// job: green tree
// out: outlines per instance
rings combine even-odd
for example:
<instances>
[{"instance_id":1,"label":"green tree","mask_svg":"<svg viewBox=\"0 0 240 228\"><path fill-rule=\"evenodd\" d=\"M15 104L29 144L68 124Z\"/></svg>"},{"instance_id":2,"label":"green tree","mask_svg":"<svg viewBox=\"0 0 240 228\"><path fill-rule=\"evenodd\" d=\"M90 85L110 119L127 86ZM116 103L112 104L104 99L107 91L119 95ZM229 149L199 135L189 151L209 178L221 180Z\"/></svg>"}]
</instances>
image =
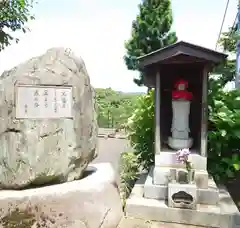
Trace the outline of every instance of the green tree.
<instances>
[{"instance_id":1,"label":"green tree","mask_svg":"<svg viewBox=\"0 0 240 228\"><path fill-rule=\"evenodd\" d=\"M219 88L224 88L225 85L229 82L234 80L235 78L236 64L236 48L237 40L240 39L239 35L238 35L236 26L234 27L230 27L227 32L223 32L218 43L219 46L228 54L229 54L230 58L215 68L213 73L218 74L220 74L219 75L218 79L212 80L210 83L210 87L212 86L216 87L218 85ZM212 83L216 83L213 86Z\"/></svg>"},{"instance_id":2,"label":"green tree","mask_svg":"<svg viewBox=\"0 0 240 228\"><path fill-rule=\"evenodd\" d=\"M237 33L237 26L233 26L235 27L230 27L227 32L223 32L221 35L220 40L218 42L219 46L223 48L224 51L231 53L235 53L236 51L236 45L238 38L239 40L239 35Z\"/></svg>"},{"instance_id":3,"label":"green tree","mask_svg":"<svg viewBox=\"0 0 240 228\"><path fill-rule=\"evenodd\" d=\"M119 127L126 123L128 118L130 117L134 110L137 99L138 95L140 94L135 94L119 92L115 91L110 88L104 89L98 88L95 90L96 92L97 111L98 117L98 123L99 127Z\"/></svg>"},{"instance_id":4,"label":"green tree","mask_svg":"<svg viewBox=\"0 0 240 228\"><path fill-rule=\"evenodd\" d=\"M10 45L11 41L14 40L17 42L20 40L18 38L14 37L12 33L18 30L22 30L24 33L28 30L26 26L24 25L30 20L35 18L31 15L30 10L31 9L33 4L33 0L4 0L0 2L0 51L4 49L6 46Z\"/></svg>"},{"instance_id":5,"label":"green tree","mask_svg":"<svg viewBox=\"0 0 240 228\"><path fill-rule=\"evenodd\" d=\"M129 70L137 70L137 58L141 56L149 53L173 43L176 42L177 38L175 32L171 31L172 22L173 22L171 6L170 0L143 0L141 4L139 4L139 13L136 19L132 23L132 29L131 38L125 43L125 47L127 52L124 57L125 63ZM141 73L139 79L134 79L134 82L139 86L143 84L143 78Z\"/></svg>"}]
</instances>

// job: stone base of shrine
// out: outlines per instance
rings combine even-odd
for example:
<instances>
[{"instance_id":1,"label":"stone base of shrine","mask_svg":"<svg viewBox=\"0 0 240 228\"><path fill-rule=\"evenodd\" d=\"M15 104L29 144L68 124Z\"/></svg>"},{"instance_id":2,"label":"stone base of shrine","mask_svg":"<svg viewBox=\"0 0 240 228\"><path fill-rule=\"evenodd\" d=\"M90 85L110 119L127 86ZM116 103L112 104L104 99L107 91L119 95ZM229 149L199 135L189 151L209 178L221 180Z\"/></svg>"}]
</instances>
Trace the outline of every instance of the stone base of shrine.
<instances>
[{"instance_id":1,"label":"stone base of shrine","mask_svg":"<svg viewBox=\"0 0 240 228\"><path fill-rule=\"evenodd\" d=\"M215 183L213 179L206 177L205 173L204 171L204 175L201 175L205 178L201 178L204 180L207 179L207 182L205 187L205 182L203 186L202 184L202 180L199 185L197 182L197 197L198 202L202 204L207 204L214 205L218 204L219 200L219 190ZM143 193L145 198L161 200L164 200L168 198L168 185L164 184L154 184L154 177L153 179L154 173L154 167L152 167L149 172L145 180ZM202 172L198 171L195 173L197 174L195 178L198 179L198 175ZM198 186L200 186L203 188L199 188Z\"/></svg>"},{"instance_id":2,"label":"stone base of shrine","mask_svg":"<svg viewBox=\"0 0 240 228\"><path fill-rule=\"evenodd\" d=\"M136 183L129 198L126 203L126 215L131 217L162 222L177 223L189 225L218 228L240 228L240 214L236 206L227 190L223 186L216 189L213 185L214 190L210 188L202 190L202 192L198 192L198 195L202 195L202 203L197 205L197 209L195 210L175 208L169 208L166 200L156 199L151 199L144 197L144 191L146 195L145 183L149 184L149 174L142 174L140 178ZM166 198L166 190L161 189L163 194L162 198ZM211 198L213 202L206 202L204 197ZM156 194L159 187L156 184L155 192L149 193L152 194ZM217 200L219 204L213 205ZM212 199L208 194L212 193ZM155 188L151 188L152 190ZM211 203L212 205L208 204Z\"/></svg>"}]
</instances>

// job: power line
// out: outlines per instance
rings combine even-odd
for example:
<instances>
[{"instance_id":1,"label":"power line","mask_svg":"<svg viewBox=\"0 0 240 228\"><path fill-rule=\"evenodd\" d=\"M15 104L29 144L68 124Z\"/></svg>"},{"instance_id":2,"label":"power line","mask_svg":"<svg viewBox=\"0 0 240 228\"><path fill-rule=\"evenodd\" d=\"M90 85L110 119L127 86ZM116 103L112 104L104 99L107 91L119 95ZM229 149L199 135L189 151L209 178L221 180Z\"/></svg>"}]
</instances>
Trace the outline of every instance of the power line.
<instances>
[{"instance_id":1,"label":"power line","mask_svg":"<svg viewBox=\"0 0 240 228\"><path fill-rule=\"evenodd\" d=\"M232 34L236 29L236 24L238 16L238 13L236 13L236 16L232 26L231 29L229 36L233 35Z\"/></svg>"},{"instance_id":2,"label":"power line","mask_svg":"<svg viewBox=\"0 0 240 228\"><path fill-rule=\"evenodd\" d=\"M220 30L216 44L215 49L216 51L218 44L218 42L220 38L222 31L226 16L229 4L230 0L227 0L227 4L226 5L224 14L221 25Z\"/></svg>"}]
</instances>

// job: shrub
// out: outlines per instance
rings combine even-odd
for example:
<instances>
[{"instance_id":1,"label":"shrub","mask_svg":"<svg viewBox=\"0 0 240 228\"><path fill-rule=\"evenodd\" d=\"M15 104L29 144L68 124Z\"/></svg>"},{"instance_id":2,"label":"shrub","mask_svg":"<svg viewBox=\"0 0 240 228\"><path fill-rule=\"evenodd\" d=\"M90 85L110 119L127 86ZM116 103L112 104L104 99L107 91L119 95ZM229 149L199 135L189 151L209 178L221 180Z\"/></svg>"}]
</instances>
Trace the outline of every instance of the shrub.
<instances>
[{"instance_id":1,"label":"shrub","mask_svg":"<svg viewBox=\"0 0 240 228\"><path fill-rule=\"evenodd\" d=\"M150 90L148 94L138 97L137 106L132 116L128 120L127 129L129 133L129 139L132 147L133 147L135 155L137 156L139 162L144 169L148 169L154 162L154 131L155 133L154 126L154 90Z\"/></svg>"},{"instance_id":2,"label":"shrub","mask_svg":"<svg viewBox=\"0 0 240 228\"><path fill-rule=\"evenodd\" d=\"M240 150L239 144L240 138L240 92L236 90L226 92L219 90L214 94L209 93L209 121L208 144L208 168L209 172L213 175L216 180L220 181L224 181L233 179L237 175L240 168L240 158L239 154Z\"/></svg>"},{"instance_id":3,"label":"shrub","mask_svg":"<svg viewBox=\"0 0 240 228\"><path fill-rule=\"evenodd\" d=\"M137 179L139 172L139 162L137 156L132 152L125 152L121 154L120 165L120 187L121 197L123 201L124 206L125 204L125 202L129 195L132 189L134 184Z\"/></svg>"}]
</instances>

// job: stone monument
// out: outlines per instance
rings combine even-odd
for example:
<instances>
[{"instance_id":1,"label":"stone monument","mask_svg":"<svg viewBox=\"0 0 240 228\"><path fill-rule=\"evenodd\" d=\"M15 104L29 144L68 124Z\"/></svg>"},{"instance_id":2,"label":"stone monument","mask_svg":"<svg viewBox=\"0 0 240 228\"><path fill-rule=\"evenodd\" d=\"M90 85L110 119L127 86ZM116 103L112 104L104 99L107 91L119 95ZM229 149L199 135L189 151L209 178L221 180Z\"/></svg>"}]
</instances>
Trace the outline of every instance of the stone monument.
<instances>
[{"instance_id":1,"label":"stone monument","mask_svg":"<svg viewBox=\"0 0 240 228\"><path fill-rule=\"evenodd\" d=\"M20 189L32 184L46 184L49 182L65 182L80 178L83 171L92 160L96 157L97 135L97 124L94 100L94 91L90 84L90 80L85 67L83 61L66 52L66 50L50 49L47 53L39 58L34 58L27 62L18 66L11 70L3 73L1 77L0 92L0 152L0 187L4 189Z\"/></svg>"},{"instance_id":2,"label":"stone monument","mask_svg":"<svg viewBox=\"0 0 240 228\"><path fill-rule=\"evenodd\" d=\"M126 203L126 211L129 216L151 220L220 228L240 227L240 215L237 208L226 189L222 186L217 186L212 178L208 175L207 168L207 93L208 75L213 66L224 60L227 56L224 54L202 47L181 41L139 58L139 68L143 72L145 85L155 89L155 165L151 167L147 176L143 174L134 187L132 193ZM188 173L192 173L194 178L190 182L182 181L182 179L186 173L186 167L177 161L177 150L191 148L191 155L189 157L192 167ZM176 90L172 93L174 86Z\"/></svg>"},{"instance_id":3,"label":"stone monument","mask_svg":"<svg viewBox=\"0 0 240 228\"><path fill-rule=\"evenodd\" d=\"M113 170L109 164L98 164L87 168L88 164L97 156L97 134L98 130L95 106L94 92L83 60L75 56L71 49L57 48L52 48L43 55L33 58L9 71L4 72L1 77L0 91L0 190L0 227L16 227L7 225L19 223L19 227L56 227L83 228L87 227L94 228L103 224L107 227L115 227L122 215L122 207Z\"/></svg>"}]
</instances>

